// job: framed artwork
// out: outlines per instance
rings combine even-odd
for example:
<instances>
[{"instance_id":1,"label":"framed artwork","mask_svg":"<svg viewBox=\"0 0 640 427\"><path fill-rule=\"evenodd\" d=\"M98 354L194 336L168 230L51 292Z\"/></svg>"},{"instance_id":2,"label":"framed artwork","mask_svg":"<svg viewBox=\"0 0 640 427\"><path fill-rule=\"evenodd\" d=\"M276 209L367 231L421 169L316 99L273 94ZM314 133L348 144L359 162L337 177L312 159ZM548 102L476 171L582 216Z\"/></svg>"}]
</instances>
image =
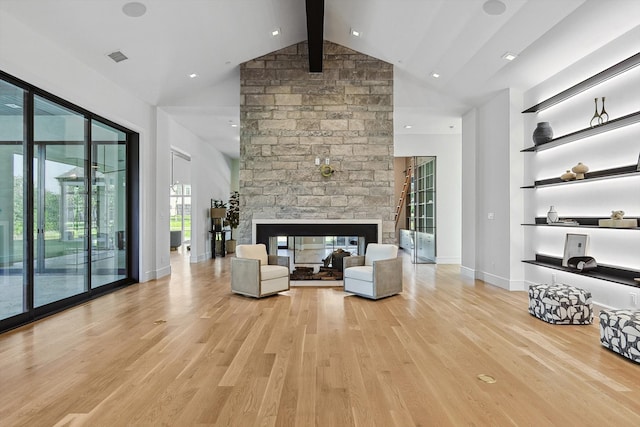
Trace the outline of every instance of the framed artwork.
<instances>
[{"instance_id":1,"label":"framed artwork","mask_svg":"<svg viewBox=\"0 0 640 427\"><path fill-rule=\"evenodd\" d=\"M565 244L564 249L564 255L562 263L562 266L567 267L568 265L568 260L573 257L584 256L586 255L586 251L588 239L588 235L582 234L566 234Z\"/></svg>"}]
</instances>

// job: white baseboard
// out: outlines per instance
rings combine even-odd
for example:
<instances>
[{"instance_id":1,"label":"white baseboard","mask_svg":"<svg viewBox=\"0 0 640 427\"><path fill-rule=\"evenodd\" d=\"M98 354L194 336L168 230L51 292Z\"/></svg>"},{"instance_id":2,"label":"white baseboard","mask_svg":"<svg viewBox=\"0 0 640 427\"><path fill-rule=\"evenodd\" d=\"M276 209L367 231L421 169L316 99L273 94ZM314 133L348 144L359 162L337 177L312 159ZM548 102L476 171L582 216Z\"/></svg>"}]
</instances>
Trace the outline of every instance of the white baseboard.
<instances>
[{"instance_id":1,"label":"white baseboard","mask_svg":"<svg viewBox=\"0 0 640 427\"><path fill-rule=\"evenodd\" d=\"M484 272L476 272L476 279L481 280L494 286L496 286L506 290L510 290L510 281L507 279L499 276Z\"/></svg>"},{"instance_id":2,"label":"white baseboard","mask_svg":"<svg viewBox=\"0 0 640 427\"><path fill-rule=\"evenodd\" d=\"M205 261L209 259L210 258L210 254L208 254L204 253L206 254L194 255L192 254L190 257L190 263L197 263Z\"/></svg>"},{"instance_id":3,"label":"white baseboard","mask_svg":"<svg viewBox=\"0 0 640 427\"><path fill-rule=\"evenodd\" d=\"M460 266L460 274L465 277L472 278L470 279L475 279L476 277L476 272L475 270L464 266Z\"/></svg>"},{"instance_id":4,"label":"white baseboard","mask_svg":"<svg viewBox=\"0 0 640 427\"><path fill-rule=\"evenodd\" d=\"M461 259L456 257L436 257L436 264L459 264L461 263Z\"/></svg>"},{"instance_id":5,"label":"white baseboard","mask_svg":"<svg viewBox=\"0 0 640 427\"><path fill-rule=\"evenodd\" d=\"M157 270L151 271L145 273L145 280L143 281L148 281L158 279L160 278L171 274L171 269L170 265L168 266L167 266Z\"/></svg>"},{"instance_id":6,"label":"white baseboard","mask_svg":"<svg viewBox=\"0 0 640 427\"><path fill-rule=\"evenodd\" d=\"M523 280L511 280L509 283L509 290L512 291L524 291L528 289L528 286L525 286L525 281Z\"/></svg>"}]
</instances>

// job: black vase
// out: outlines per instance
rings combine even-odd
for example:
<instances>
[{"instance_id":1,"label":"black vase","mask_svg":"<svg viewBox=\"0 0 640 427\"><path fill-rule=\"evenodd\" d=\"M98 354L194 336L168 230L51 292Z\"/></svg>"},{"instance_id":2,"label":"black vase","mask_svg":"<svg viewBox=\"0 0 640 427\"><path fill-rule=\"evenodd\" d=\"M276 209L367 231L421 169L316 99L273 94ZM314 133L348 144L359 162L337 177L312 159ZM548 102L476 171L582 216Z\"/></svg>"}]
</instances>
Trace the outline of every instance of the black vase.
<instances>
[{"instance_id":1,"label":"black vase","mask_svg":"<svg viewBox=\"0 0 640 427\"><path fill-rule=\"evenodd\" d=\"M535 145L537 145L551 141L553 138L553 131L548 122L539 122L536 128L533 133L532 137Z\"/></svg>"}]
</instances>

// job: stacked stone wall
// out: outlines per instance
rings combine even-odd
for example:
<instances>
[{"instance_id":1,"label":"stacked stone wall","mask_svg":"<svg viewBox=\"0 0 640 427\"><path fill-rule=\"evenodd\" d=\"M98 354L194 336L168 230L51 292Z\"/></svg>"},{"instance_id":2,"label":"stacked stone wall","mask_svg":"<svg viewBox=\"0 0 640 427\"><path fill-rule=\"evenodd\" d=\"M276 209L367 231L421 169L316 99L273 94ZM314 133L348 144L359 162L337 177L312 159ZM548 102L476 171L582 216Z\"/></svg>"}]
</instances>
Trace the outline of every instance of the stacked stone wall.
<instances>
[{"instance_id":1,"label":"stacked stone wall","mask_svg":"<svg viewBox=\"0 0 640 427\"><path fill-rule=\"evenodd\" d=\"M308 73L307 43L303 42L241 64L240 203L240 224L237 235L239 243L251 243L251 219L378 219L383 221L383 242L395 242L395 221L393 138L393 65L333 43L324 41L323 73ZM330 177L324 177L315 163L317 157L323 165L327 157L335 171Z\"/></svg>"}]
</instances>

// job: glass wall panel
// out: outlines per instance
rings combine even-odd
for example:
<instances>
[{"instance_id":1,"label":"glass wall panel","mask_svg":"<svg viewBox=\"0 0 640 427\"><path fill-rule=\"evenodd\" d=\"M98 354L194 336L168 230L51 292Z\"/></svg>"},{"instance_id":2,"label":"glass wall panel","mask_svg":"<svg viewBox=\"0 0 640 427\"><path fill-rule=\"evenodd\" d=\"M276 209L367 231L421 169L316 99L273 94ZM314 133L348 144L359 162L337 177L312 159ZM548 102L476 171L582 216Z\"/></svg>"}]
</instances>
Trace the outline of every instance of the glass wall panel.
<instances>
[{"instance_id":1,"label":"glass wall panel","mask_svg":"<svg viewBox=\"0 0 640 427\"><path fill-rule=\"evenodd\" d=\"M24 211L26 194L24 185L25 115L24 101L25 91L0 79L0 266L0 319L4 319L27 311L25 266L24 259L25 219Z\"/></svg>"},{"instance_id":2,"label":"glass wall panel","mask_svg":"<svg viewBox=\"0 0 640 427\"><path fill-rule=\"evenodd\" d=\"M34 211L33 215L34 243L34 306L38 307L88 290L87 274L88 264L87 238L88 222L86 168L85 117L64 107L40 97L34 96Z\"/></svg>"},{"instance_id":3,"label":"glass wall panel","mask_svg":"<svg viewBox=\"0 0 640 427\"><path fill-rule=\"evenodd\" d=\"M436 157L415 157L413 162L415 166L411 182L411 191L407 200L407 215L408 231L400 233L404 242L403 247L410 248L412 255L412 262L417 263L435 263L436 251L436 191Z\"/></svg>"},{"instance_id":4,"label":"glass wall panel","mask_svg":"<svg viewBox=\"0 0 640 427\"><path fill-rule=\"evenodd\" d=\"M127 250L126 246L127 234L126 220L127 214L126 192L127 188L126 175L126 134L105 124L94 121L92 127L91 216L91 287L95 288L125 278L127 274Z\"/></svg>"}]
</instances>

